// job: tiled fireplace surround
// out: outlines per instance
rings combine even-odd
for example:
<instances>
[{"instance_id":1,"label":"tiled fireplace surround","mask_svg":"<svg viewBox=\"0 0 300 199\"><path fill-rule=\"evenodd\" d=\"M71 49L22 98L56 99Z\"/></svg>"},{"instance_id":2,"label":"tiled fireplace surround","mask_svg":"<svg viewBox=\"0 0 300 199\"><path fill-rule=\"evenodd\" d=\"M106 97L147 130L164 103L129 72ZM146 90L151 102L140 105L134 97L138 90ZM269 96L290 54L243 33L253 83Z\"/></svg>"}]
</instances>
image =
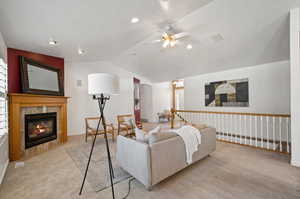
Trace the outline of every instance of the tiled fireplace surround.
<instances>
[{"instance_id":1,"label":"tiled fireplace surround","mask_svg":"<svg viewBox=\"0 0 300 199\"><path fill-rule=\"evenodd\" d=\"M52 147L60 143L61 138L62 134L61 136L60 122L59 124L60 118L59 114L60 108L58 107L54 107L40 106L38 107L25 107L21 108L20 124L21 142L21 153L23 157L28 157L39 154L40 153L48 150ZM57 139L52 141L48 142L29 148L25 149L25 115L28 114L46 113L50 113L52 112L56 112L57 114Z\"/></svg>"},{"instance_id":2,"label":"tiled fireplace surround","mask_svg":"<svg viewBox=\"0 0 300 199\"><path fill-rule=\"evenodd\" d=\"M33 156L46 151L52 147L56 145L61 144L67 141L67 97L59 96L31 95L33 94L9 94L9 151L10 161L14 161ZM27 114L46 113L50 112L57 112L57 139L55 140L31 147L32 148L25 149L25 115Z\"/></svg>"}]
</instances>

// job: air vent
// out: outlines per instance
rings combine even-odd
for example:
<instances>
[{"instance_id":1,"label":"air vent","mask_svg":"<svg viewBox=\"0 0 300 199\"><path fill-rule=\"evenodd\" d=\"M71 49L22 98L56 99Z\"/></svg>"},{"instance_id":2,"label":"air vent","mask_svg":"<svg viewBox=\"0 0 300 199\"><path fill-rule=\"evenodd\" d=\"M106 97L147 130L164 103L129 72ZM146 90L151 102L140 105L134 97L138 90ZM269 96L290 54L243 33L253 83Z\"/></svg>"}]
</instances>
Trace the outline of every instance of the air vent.
<instances>
[{"instance_id":1,"label":"air vent","mask_svg":"<svg viewBox=\"0 0 300 199\"><path fill-rule=\"evenodd\" d=\"M211 37L212 41L214 41L216 43L220 42L224 40L223 36L220 34L216 34L212 36Z\"/></svg>"}]
</instances>

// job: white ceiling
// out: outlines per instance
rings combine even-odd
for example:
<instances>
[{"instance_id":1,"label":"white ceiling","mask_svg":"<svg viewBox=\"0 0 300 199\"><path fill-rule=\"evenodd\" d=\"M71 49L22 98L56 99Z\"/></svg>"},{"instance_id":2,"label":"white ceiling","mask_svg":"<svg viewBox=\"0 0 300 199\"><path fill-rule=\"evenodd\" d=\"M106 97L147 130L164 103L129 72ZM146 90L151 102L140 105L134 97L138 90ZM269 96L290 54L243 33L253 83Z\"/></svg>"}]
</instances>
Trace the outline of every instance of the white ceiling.
<instances>
[{"instance_id":1,"label":"white ceiling","mask_svg":"<svg viewBox=\"0 0 300 199\"><path fill-rule=\"evenodd\" d=\"M89 61L108 60L121 67L149 78L154 81L163 81L180 78L187 76L276 61L289 59L289 26L288 17L290 8L300 7L300 0L181 0L169 0L170 7L168 11L162 10L158 0L132 0L128 1L120 0L109 1L99 0L92 0L86 1L78 0L0 0L0 31L9 47L16 48L62 57L69 61ZM153 39L158 39L159 30L171 22L176 28L190 33L191 37L183 41L181 45L175 48L162 50L160 44L150 44ZM47 44L50 36L59 42L58 46L52 47ZM82 56L76 53L79 46L88 52ZM211 38L220 34L225 40L216 42ZM132 17L140 18L140 23L134 24L129 23ZM193 49L189 51L185 49L185 45L189 43L193 44Z\"/></svg>"}]
</instances>

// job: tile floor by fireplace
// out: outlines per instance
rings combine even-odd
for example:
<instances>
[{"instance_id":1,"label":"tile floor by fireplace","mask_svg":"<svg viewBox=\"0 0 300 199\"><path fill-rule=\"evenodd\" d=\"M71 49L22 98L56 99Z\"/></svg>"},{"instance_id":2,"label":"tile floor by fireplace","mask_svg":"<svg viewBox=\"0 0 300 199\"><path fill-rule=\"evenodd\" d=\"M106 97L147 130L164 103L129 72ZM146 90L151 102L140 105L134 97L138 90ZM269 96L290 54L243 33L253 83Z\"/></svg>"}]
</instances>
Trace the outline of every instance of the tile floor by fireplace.
<instances>
[{"instance_id":1,"label":"tile floor by fireplace","mask_svg":"<svg viewBox=\"0 0 300 199\"><path fill-rule=\"evenodd\" d=\"M300 198L300 169L290 166L288 162L289 156L276 153L263 151L256 149L218 142L216 151L209 157L204 159L155 186L153 190L149 192L139 183L134 180L129 198L148 198L165 199L170 198L175 199L190 198L188 199L211 198L217 199L222 198L234 199L233 198L243 199L252 198L270 199L279 198ZM84 140L84 136L75 136L70 138L68 143L34 157L29 158L25 160L25 166L20 168L15 168L15 163L10 163L8 170L3 183L0 188L0 199L78 199L111 198L110 189L97 193L92 190L91 186L87 183L82 196L78 196L79 189L81 184L82 175L77 167L66 151L67 148L81 144ZM126 181L116 185L116 193L118 199L126 194L128 186Z\"/></svg>"}]
</instances>

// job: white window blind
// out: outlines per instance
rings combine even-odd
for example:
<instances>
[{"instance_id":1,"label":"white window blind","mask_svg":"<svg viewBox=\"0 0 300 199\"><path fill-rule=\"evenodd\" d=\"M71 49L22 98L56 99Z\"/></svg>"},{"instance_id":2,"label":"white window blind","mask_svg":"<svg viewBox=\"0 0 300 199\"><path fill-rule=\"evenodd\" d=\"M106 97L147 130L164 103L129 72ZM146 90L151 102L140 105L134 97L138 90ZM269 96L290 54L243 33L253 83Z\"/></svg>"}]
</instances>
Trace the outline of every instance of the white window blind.
<instances>
[{"instance_id":1,"label":"white window blind","mask_svg":"<svg viewBox=\"0 0 300 199\"><path fill-rule=\"evenodd\" d=\"M7 94L7 66L3 59L0 58L0 137L8 132L8 111Z\"/></svg>"}]
</instances>

